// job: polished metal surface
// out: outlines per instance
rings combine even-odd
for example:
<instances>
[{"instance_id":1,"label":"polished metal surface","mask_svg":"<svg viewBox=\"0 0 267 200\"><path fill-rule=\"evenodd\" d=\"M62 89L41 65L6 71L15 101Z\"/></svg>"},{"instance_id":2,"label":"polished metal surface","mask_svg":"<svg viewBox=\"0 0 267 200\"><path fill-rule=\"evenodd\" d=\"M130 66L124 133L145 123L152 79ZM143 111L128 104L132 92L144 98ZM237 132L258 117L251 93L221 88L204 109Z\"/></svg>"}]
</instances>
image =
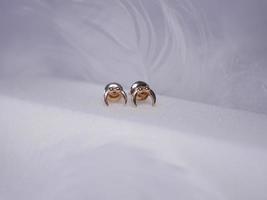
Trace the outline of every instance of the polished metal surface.
<instances>
[{"instance_id":1,"label":"polished metal surface","mask_svg":"<svg viewBox=\"0 0 267 200\"><path fill-rule=\"evenodd\" d=\"M105 88L104 97L104 101L107 106L109 105L109 101L114 102L116 102L119 101L123 96L125 104L127 103L127 95L123 89L123 88L120 84L113 82L108 84L107 84Z\"/></svg>"},{"instance_id":2,"label":"polished metal surface","mask_svg":"<svg viewBox=\"0 0 267 200\"><path fill-rule=\"evenodd\" d=\"M154 92L147 83L146 83L142 81L138 81L132 84L134 85L131 86L131 90L130 92L133 98L133 102L137 107L137 101L143 101L147 99L150 96L152 100L152 105L155 105L156 103L156 96Z\"/></svg>"}]
</instances>

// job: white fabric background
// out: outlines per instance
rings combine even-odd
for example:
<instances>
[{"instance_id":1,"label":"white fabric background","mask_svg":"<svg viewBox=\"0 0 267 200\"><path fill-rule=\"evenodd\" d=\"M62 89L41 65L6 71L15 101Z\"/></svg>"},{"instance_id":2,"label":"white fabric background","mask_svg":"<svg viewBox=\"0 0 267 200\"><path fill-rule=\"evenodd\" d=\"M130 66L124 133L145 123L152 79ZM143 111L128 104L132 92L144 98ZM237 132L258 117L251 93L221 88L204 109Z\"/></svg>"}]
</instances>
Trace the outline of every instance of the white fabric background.
<instances>
[{"instance_id":1,"label":"white fabric background","mask_svg":"<svg viewBox=\"0 0 267 200\"><path fill-rule=\"evenodd\" d=\"M116 0L112 1L106 0L1 0L0 5L1 12L0 25L0 78L4 78L49 76L80 80L93 83L105 84L110 81L118 81L128 88L135 80L144 80L149 82L155 89L160 94L229 107L259 112L267 113L267 70L266 65L267 51L266 0L229 0L225 1L213 0Z\"/></svg>"},{"instance_id":2,"label":"white fabric background","mask_svg":"<svg viewBox=\"0 0 267 200\"><path fill-rule=\"evenodd\" d=\"M262 0L200 0L30 0L0 0L0 200L71 200L75 199L82 200L150 200L175 199L196 200L267 200L267 119L266 18L266 1ZM135 108L132 104L130 98L127 107L119 103L106 107L103 101L103 89L106 83L112 81L120 82L128 92L131 83L137 80L146 80L156 92L158 99L156 106L152 107L149 101ZM236 108L242 110L232 110L227 108Z\"/></svg>"},{"instance_id":3,"label":"white fabric background","mask_svg":"<svg viewBox=\"0 0 267 200\"><path fill-rule=\"evenodd\" d=\"M106 107L102 99L103 87L78 81L41 78L33 80L0 81L0 199L9 200L33 200L37 199L46 200L98 199L103 200L160 200L164 199L209 200L266 200L267 174L267 116L263 115L231 110L159 96L157 105L153 108L148 100L147 104L140 104L137 108L132 105L131 100L126 107L119 103Z\"/></svg>"}]
</instances>

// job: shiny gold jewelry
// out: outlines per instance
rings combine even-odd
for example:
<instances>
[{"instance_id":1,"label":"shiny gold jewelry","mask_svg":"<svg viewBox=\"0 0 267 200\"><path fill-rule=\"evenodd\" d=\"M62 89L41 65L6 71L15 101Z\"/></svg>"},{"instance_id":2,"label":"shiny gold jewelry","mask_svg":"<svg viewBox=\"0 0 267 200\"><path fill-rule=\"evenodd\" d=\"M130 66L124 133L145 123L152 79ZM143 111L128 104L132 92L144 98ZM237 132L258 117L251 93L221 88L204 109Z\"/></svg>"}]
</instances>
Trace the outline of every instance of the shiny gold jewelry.
<instances>
[{"instance_id":1,"label":"shiny gold jewelry","mask_svg":"<svg viewBox=\"0 0 267 200\"><path fill-rule=\"evenodd\" d=\"M110 83L106 85L104 95L104 101L107 106L109 105L109 101L113 102L117 102L118 101L123 97L126 105L127 101L127 96L124 90L123 91L123 87L119 84L114 82L112 83Z\"/></svg>"},{"instance_id":2,"label":"shiny gold jewelry","mask_svg":"<svg viewBox=\"0 0 267 200\"><path fill-rule=\"evenodd\" d=\"M137 81L131 86L131 90L130 92L133 98L133 102L137 107L137 100L139 101L143 101L147 99L150 96L152 100L152 105L155 105L156 101L156 96L152 89L150 89L149 85L146 83L142 81Z\"/></svg>"}]
</instances>

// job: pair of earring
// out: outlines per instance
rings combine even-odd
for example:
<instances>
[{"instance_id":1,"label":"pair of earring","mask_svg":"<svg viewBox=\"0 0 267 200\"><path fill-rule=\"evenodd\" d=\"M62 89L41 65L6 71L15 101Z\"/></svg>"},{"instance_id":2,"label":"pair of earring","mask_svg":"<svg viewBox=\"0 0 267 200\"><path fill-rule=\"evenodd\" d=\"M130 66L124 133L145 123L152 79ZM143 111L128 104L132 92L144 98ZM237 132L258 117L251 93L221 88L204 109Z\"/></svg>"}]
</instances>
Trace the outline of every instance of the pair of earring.
<instances>
[{"instance_id":1,"label":"pair of earring","mask_svg":"<svg viewBox=\"0 0 267 200\"><path fill-rule=\"evenodd\" d=\"M149 86L148 84L142 81L137 81L131 86L130 93L132 95L132 99L135 106L137 106L137 101L143 101L147 99L149 97L151 97L152 101L152 105L155 105L156 101L156 96L154 92ZM104 101L107 106L109 105L109 101L114 102L118 101L123 97L126 105L127 101L127 95L123 88L120 84L114 82L106 85L104 95Z\"/></svg>"}]
</instances>

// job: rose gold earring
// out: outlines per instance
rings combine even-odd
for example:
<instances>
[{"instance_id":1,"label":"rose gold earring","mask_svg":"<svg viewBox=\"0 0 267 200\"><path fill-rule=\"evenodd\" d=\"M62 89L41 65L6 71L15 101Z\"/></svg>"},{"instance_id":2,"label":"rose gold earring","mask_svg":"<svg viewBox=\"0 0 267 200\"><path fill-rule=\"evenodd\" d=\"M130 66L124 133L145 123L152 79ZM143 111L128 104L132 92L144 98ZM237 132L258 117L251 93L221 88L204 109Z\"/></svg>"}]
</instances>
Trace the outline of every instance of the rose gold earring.
<instances>
[{"instance_id":1,"label":"rose gold earring","mask_svg":"<svg viewBox=\"0 0 267 200\"><path fill-rule=\"evenodd\" d=\"M111 102L115 102L119 101L123 96L125 104L127 103L127 96L124 90L123 91L123 87L119 84L114 82L112 83L110 83L106 85L104 95L104 101L107 106L109 105L109 101Z\"/></svg>"},{"instance_id":2,"label":"rose gold earring","mask_svg":"<svg viewBox=\"0 0 267 200\"><path fill-rule=\"evenodd\" d=\"M155 105L156 103L156 96L154 92L149 86L148 84L142 81L138 81L132 84L134 85L131 86L131 90L130 92L133 98L132 99L136 107L137 105L137 101L143 101L147 99L150 96L152 100L152 105Z\"/></svg>"}]
</instances>

